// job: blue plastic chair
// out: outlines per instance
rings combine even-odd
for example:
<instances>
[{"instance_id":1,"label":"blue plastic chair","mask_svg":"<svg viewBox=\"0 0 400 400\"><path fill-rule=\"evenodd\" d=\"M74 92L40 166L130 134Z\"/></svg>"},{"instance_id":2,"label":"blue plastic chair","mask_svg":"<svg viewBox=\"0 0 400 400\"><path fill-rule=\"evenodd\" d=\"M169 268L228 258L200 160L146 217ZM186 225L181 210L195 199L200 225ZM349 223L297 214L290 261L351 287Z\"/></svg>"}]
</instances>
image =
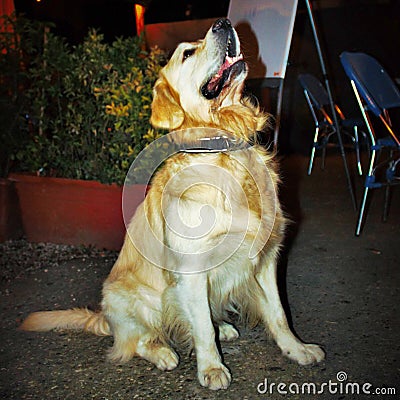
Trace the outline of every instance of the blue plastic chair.
<instances>
[{"instance_id":1,"label":"blue plastic chair","mask_svg":"<svg viewBox=\"0 0 400 400\"><path fill-rule=\"evenodd\" d=\"M316 150L322 150L322 170L325 166L326 149L332 135L336 133L336 128L330 113L330 103L328 94L322 83L312 74L301 74L298 78L301 85L315 125L314 137L308 169L308 175L311 175ZM337 114L340 127L351 139L355 148L357 159L358 172L362 176L362 171L360 158L359 129L365 125L362 119L352 119L346 118L336 103L335 108Z\"/></svg>"},{"instance_id":2,"label":"blue plastic chair","mask_svg":"<svg viewBox=\"0 0 400 400\"><path fill-rule=\"evenodd\" d=\"M400 161L400 136L395 131L389 116L389 109L400 108L400 91L383 67L376 59L364 53L350 52L343 52L340 56L341 63L350 81L368 130L371 142L371 151L368 172L364 184L364 191L355 232L357 236L360 234L363 222L369 189L386 187L384 206L383 219L387 220L389 200L389 190L392 185L400 184L400 176L395 174ZM387 133L388 137L378 137L373 126L371 115L376 116L382 123L384 128ZM388 150L388 158L378 164L379 157L384 150ZM378 172L385 168L382 178Z\"/></svg>"}]
</instances>

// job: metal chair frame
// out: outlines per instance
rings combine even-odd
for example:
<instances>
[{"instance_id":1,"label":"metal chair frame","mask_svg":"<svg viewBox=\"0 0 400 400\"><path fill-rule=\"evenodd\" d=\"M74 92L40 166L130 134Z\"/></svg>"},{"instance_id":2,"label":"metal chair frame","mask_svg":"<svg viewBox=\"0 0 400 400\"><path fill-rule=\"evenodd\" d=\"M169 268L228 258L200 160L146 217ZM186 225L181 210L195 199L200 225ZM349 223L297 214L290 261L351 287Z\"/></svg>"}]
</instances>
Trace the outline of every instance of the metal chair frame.
<instances>
[{"instance_id":1,"label":"metal chair frame","mask_svg":"<svg viewBox=\"0 0 400 400\"><path fill-rule=\"evenodd\" d=\"M322 150L322 163L321 168L325 169L326 148L332 135L336 133L336 127L331 117L325 109L329 102L328 96L321 82L317 78L310 74L301 74L298 79L303 88L303 92L315 125L314 135L309 164L307 173L311 176L316 150ZM358 173L362 176L362 169L360 156L359 133L359 127L364 125L363 121L359 119L347 119L337 104L334 104L336 112L339 117L339 122L345 134L348 135L353 143L356 152ZM316 90L313 91L311 86L304 79L312 80L312 84L319 85L319 95ZM348 133L348 128L352 128L353 134Z\"/></svg>"},{"instance_id":2,"label":"metal chair frame","mask_svg":"<svg viewBox=\"0 0 400 400\"><path fill-rule=\"evenodd\" d=\"M400 162L400 141L398 136L394 131L390 117L388 108L383 108L381 104L384 102L385 93L371 93L365 76L358 76L356 67L351 64L351 60L347 60L353 53L344 52L340 57L342 64L349 79L359 107L367 128L371 143L370 150L371 150L368 170L364 184L364 191L361 203L355 232L356 236L360 235L366 212L366 207L369 190L385 187L385 194L383 214L383 220L386 222L388 215L390 192L391 186L400 184L400 176L396 176L396 169ZM398 101L391 104L390 108L400 107L400 92L385 70L374 58L363 53L355 53L356 55L360 54L364 57L366 62L371 61L375 63L377 76L369 76L371 80L379 79L380 76L385 79L387 84L392 85L394 96L398 96ZM383 125L389 133L388 137L380 138L376 135L369 112L371 112L380 119ZM385 176L384 180L380 179L376 176L376 172L386 166ZM378 162L384 150L388 150L389 156L382 161ZM375 99L380 98L379 102Z\"/></svg>"}]
</instances>

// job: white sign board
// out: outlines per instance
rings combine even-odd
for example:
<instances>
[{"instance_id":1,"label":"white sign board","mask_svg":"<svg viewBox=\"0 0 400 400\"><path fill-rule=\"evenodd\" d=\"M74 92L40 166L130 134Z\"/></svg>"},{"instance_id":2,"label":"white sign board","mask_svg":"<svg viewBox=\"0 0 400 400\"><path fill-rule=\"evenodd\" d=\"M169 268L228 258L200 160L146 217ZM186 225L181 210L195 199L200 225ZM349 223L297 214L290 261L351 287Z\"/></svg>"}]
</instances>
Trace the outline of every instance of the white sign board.
<instances>
[{"instance_id":1,"label":"white sign board","mask_svg":"<svg viewBox=\"0 0 400 400\"><path fill-rule=\"evenodd\" d=\"M231 0L228 13L228 17L237 31L241 42L243 54L249 66L249 78L284 78L285 74L297 7L298 0Z\"/></svg>"}]
</instances>

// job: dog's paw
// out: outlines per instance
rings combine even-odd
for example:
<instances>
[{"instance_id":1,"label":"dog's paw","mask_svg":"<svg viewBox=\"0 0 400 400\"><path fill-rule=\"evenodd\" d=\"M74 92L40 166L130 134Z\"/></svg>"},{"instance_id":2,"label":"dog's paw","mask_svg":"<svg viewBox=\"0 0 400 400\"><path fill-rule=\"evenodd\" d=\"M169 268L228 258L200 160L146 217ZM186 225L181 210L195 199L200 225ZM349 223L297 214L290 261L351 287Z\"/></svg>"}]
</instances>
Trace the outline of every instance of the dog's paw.
<instances>
[{"instance_id":1,"label":"dog's paw","mask_svg":"<svg viewBox=\"0 0 400 400\"><path fill-rule=\"evenodd\" d=\"M154 364L155 364L157 368L163 371L168 371L172 370L177 367L177 366L179 362L179 358L177 354L171 349L167 347L159 347L161 348L157 349L157 354L155 354Z\"/></svg>"},{"instance_id":2,"label":"dog's paw","mask_svg":"<svg viewBox=\"0 0 400 400\"><path fill-rule=\"evenodd\" d=\"M231 381L231 376L229 370L225 366L221 364L221 366L211 367L205 370L199 371L199 381L201 385L210 389L213 390L227 389Z\"/></svg>"},{"instance_id":3,"label":"dog's paw","mask_svg":"<svg viewBox=\"0 0 400 400\"><path fill-rule=\"evenodd\" d=\"M163 371L168 371L172 370L177 366L179 362L179 358L172 348L163 345L157 344L158 345L146 343L138 346L135 353L148 361L152 363L159 369Z\"/></svg>"},{"instance_id":4,"label":"dog's paw","mask_svg":"<svg viewBox=\"0 0 400 400\"><path fill-rule=\"evenodd\" d=\"M283 354L292 360L296 361L299 365L307 365L316 363L320 362L325 358L325 354L323 350L318 345L312 344L297 343L296 346L286 349L282 349Z\"/></svg>"},{"instance_id":5,"label":"dog's paw","mask_svg":"<svg viewBox=\"0 0 400 400\"><path fill-rule=\"evenodd\" d=\"M219 328L219 340L222 341L231 341L236 339L239 337L239 333L233 325L226 323L222 323L224 324L219 325L218 330Z\"/></svg>"}]
</instances>

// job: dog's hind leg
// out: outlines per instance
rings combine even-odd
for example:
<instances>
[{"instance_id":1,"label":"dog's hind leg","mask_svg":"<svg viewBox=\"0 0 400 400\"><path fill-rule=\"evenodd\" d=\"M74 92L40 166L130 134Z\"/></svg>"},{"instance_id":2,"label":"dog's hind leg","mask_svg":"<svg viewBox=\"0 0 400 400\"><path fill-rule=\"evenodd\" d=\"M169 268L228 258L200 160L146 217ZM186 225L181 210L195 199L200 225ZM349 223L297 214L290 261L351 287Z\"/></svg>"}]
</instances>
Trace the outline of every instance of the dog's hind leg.
<instances>
[{"instance_id":1,"label":"dog's hind leg","mask_svg":"<svg viewBox=\"0 0 400 400\"><path fill-rule=\"evenodd\" d=\"M114 290L117 285L112 288L113 283L105 285L104 296L102 304L103 311L111 328L112 333L114 337L114 342L113 346L110 350L108 356L111 361L122 363L129 361L134 356L139 356L147 360L152 363L158 368L162 370L173 370L178 364L179 360L177 354L167 345L163 339L161 331L161 313L159 301L159 296L156 296L153 290L144 286L130 292L128 291Z\"/></svg>"},{"instance_id":2,"label":"dog's hind leg","mask_svg":"<svg viewBox=\"0 0 400 400\"><path fill-rule=\"evenodd\" d=\"M114 343L108 354L108 358L112 361L118 363L124 363L128 361L134 356L139 356L154 364L159 370L173 370L178 364L179 360L178 356L172 348L162 342L156 334L133 319L128 322L126 320L121 323L113 318L110 324L112 328L114 339Z\"/></svg>"},{"instance_id":3,"label":"dog's hind leg","mask_svg":"<svg viewBox=\"0 0 400 400\"><path fill-rule=\"evenodd\" d=\"M139 341L136 353L141 357L152 363L159 369L163 371L168 371L172 370L177 366L179 362L179 358L175 351L170 347L160 342L155 342L150 339L146 341Z\"/></svg>"},{"instance_id":4,"label":"dog's hind leg","mask_svg":"<svg viewBox=\"0 0 400 400\"><path fill-rule=\"evenodd\" d=\"M293 334L288 325L287 319L280 300L277 283L277 272L276 257L274 252L272 252L273 255L268 258L266 264L256 277L259 284L262 287L265 297L260 297L258 306L260 310L261 316L267 328L271 333L273 338L280 348L284 355L302 365L310 364L322 361L325 356L324 352L318 345L312 344L306 344L302 342Z\"/></svg>"},{"instance_id":5,"label":"dog's hind leg","mask_svg":"<svg viewBox=\"0 0 400 400\"><path fill-rule=\"evenodd\" d=\"M139 356L154 364L159 370L172 370L178 365L179 359L177 354L167 345L161 342L157 336L148 329L134 321L126 322L117 325L115 322L111 324L113 329L114 341L113 347L109 350L108 358L112 361L118 363L124 363L128 361L134 356Z\"/></svg>"}]
</instances>

